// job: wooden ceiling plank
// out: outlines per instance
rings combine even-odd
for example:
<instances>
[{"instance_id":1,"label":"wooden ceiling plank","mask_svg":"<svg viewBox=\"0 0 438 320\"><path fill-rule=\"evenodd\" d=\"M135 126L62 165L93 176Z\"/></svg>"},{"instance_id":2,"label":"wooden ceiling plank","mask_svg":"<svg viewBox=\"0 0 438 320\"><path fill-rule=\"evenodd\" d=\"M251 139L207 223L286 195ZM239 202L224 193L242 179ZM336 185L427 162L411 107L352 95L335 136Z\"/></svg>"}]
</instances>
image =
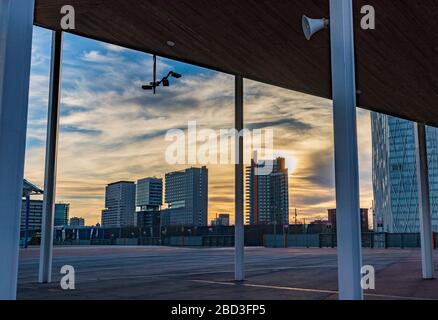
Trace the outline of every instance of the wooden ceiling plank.
<instances>
[{"instance_id":1,"label":"wooden ceiling plank","mask_svg":"<svg viewBox=\"0 0 438 320\"><path fill-rule=\"evenodd\" d=\"M306 14L312 17L329 17L328 0L207 0L181 0L177 1L145 0L36 0L35 24L52 29L59 29L60 9L65 4L74 5L76 12L76 29L72 33L172 59L190 63L232 74L239 74L250 79L285 88L331 99L329 32L320 32L310 41L305 40L301 28L301 15ZM357 82L360 92L358 103L360 107L432 125L438 126L438 110L435 106L438 100L438 33L434 32L438 27L438 3L434 0L354 0ZM365 31L360 28L360 8L364 5L374 5L376 12L376 30ZM166 45L167 40L175 41L176 46L172 48Z\"/></svg>"}]
</instances>

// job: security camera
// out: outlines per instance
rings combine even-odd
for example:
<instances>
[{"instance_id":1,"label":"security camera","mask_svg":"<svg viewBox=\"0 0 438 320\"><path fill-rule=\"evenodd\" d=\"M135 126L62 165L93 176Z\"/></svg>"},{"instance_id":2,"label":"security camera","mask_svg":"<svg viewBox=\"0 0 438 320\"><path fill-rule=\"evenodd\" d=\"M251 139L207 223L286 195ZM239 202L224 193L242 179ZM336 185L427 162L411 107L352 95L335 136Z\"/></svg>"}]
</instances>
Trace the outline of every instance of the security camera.
<instances>
[{"instance_id":1,"label":"security camera","mask_svg":"<svg viewBox=\"0 0 438 320\"><path fill-rule=\"evenodd\" d=\"M177 79L181 78L183 76L180 74L172 71L170 74L171 76Z\"/></svg>"},{"instance_id":2,"label":"security camera","mask_svg":"<svg viewBox=\"0 0 438 320\"><path fill-rule=\"evenodd\" d=\"M303 14L302 19L302 26L304 34L307 40L310 40L313 35L323 29L328 28L329 24L329 20L324 18L320 19L314 19L310 18Z\"/></svg>"},{"instance_id":3,"label":"security camera","mask_svg":"<svg viewBox=\"0 0 438 320\"><path fill-rule=\"evenodd\" d=\"M142 88L144 90L152 90L153 88L153 86L151 85L143 85Z\"/></svg>"}]
</instances>

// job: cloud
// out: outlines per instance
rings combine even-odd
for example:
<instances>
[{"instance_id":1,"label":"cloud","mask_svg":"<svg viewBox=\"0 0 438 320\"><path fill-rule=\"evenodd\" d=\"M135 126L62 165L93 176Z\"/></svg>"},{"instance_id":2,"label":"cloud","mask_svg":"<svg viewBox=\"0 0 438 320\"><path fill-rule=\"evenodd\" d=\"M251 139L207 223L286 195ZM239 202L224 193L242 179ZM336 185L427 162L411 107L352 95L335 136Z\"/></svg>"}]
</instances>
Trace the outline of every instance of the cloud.
<instances>
[{"instance_id":1,"label":"cloud","mask_svg":"<svg viewBox=\"0 0 438 320\"><path fill-rule=\"evenodd\" d=\"M276 119L274 120L255 123L250 123L246 125L247 128L251 130L260 129L270 127L279 127L277 126L285 127L290 130L293 130L297 132L302 133L308 131L312 129L312 127L310 124L291 118L287 118L283 119Z\"/></svg>"},{"instance_id":2,"label":"cloud","mask_svg":"<svg viewBox=\"0 0 438 320\"><path fill-rule=\"evenodd\" d=\"M326 148L314 152L310 152L305 159L305 164L304 162L301 171L300 169L300 174L301 178L313 183L319 187L334 188L334 167L333 148Z\"/></svg>"},{"instance_id":3,"label":"cloud","mask_svg":"<svg viewBox=\"0 0 438 320\"><path fill-rule=\"evenodd\" d=\"M107 50L116 52L120 53L121 52L126 52L128 49L118 46L111 44L104 44L104 46Z\"/></svg>"},{"instance_id":4,"label":"cloud","mask_svg":"<svg viewBox=\"0 0 438 320\"><path fill-rule=\"evenodd\" d=\"M82 58L83 61L97 63L116 63L121 61L121 60L118 56L114 55L105 55L95 50L91 50L93 51L85 52L83 53Z\"/></svg>"},{"instance_id":5,"label":"cloud","mask_svg":"<svg viewBox=\"0 0 438 320\"><path fill-rule=\"evenodd\" d=\"M152 79L152 58L148 55L89 40L81 40L81 46L75 46L77 38L67 37L66 42L62 86L57 195L57 200L71 203L71 214L86 217L89 223L99 222L103 201L105 184L120 180L135 180L149 176L163 176L166 172L184 169L186 166L171 166L166 163L164 156L167 144L163 139L167 130L187 127L187 122L195 120L201 128L224 129L234 127L234 80L232 76L185 65L159 58L158 71L160 75L172 70L186 70L182 79L173 79L170 88L159 88L156 95L141 90L141 85ZM301 216L310 219L326 212L327 208L334 206L333 173L333 138L331 101L258 83L253 81L245 80L245 121L248 129L274 127L276 154L290 155L296 167L291 171L290 186L290 197L291 209L297 207ZM39 185L43 185L45 132L48 98L49 53L44 46L50 41L49 32L39 30L35 34L29 120L26 177ZM219 212L229 212L234 215L234 166L209 166L210 218ZM370 151L365 112L358 116L361 122L359 130L361 169L366 203L370 197Z\"/></svg>"}]
</instances>

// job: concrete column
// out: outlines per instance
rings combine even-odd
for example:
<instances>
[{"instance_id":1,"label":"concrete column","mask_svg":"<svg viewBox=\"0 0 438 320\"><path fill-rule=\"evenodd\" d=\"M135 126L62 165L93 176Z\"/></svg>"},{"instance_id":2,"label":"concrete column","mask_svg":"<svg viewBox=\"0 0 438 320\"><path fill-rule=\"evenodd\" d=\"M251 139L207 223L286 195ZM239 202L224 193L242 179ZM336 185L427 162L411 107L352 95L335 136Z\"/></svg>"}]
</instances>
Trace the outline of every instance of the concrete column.
<instances>
[{"instance_id":1,"label":"concrete column","mask_svg":"<svg viewBox=\"0 0 438 320\"><path fill-rule=\"evenodd\" d=\"M361 269L362 265L361 248L361 236L359 190L358 151L357 141L355 63L353 21L353 7L352 0L330 0L331 57L332 61L332 76L335 148L335 167L337 214L338 266L339 300L363 300L363 294L361 286Z\"/></svg>"},{"instance_id":2,"label":"concrete column","mask_svg":"<svg viewBox=\"0 0 438 320\"><path fill-rule=\"evenodd\" d=\"M430 200L429 178L427 150L426 129L425 125L419 122L416 127L416 131L415 135L416 141L417 169L418 194L419 200L419 213L420 219L421 241L422 267L423 279L434 279L433 248L433 243L432 222Z\"/></svg>"},{"instance_id":3,"label":"concrete column","mask_svg":"<svg viewBox=\"0 0 438 320\"><path fill-rule=\"evenodd\" d=\"M0 300L12 300L16 298L20 228L20 217L22 205L22 195L24 168L30 73L32 42L34 1L28 0L0 0L0 7L0 191Z\"/></svg>"},{"instance_id":4,"label":"concrete column","mask_svg":"<svg viewBox=\"0 0 438 320\"><path fill-rule=\"evenodd\" d=\"M59 125L60 99L60 91L62 56L62 51L63 35L61 31L53 31L52 40L52 53L50 87L49 106L47 132L45 171L44 197L43 208L43 216L40 255L39 278L39 283L51 283L52 260L53 238L55 201L57 162L58 141Z\"/></svg>"},{"instance_id":5,"label":"concrete column","mask_svg":"<svg viewBox=\"0 0 438 320\"><path fill-rule=\"evenodd\" d=\"M235 167L235 281L242 281L245 279L244 264L244 171L243 140L243 136L239 134L239 138L236 142L236 160L238 160ZM243 77L239 76L235 76L235 129L240 133L244 129L243 106Z\"/></svg>"}]
</instances>

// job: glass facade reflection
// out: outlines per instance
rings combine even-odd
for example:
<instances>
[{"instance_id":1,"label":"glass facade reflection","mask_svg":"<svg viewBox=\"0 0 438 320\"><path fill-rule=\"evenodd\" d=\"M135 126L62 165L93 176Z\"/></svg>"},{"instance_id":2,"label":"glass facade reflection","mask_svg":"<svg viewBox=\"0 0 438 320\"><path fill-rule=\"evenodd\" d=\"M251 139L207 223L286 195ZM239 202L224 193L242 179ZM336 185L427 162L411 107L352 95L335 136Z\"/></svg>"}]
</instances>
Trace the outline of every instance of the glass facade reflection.
<instances>
[{"instance_id":1,"label":"glass facade reflection","mask_svg":"<svg viewBox=\"0 0 438 320\"><path fill-rule=\"evenodd\" d=\"M417 167L415 141L415 123L378 113L372 113L373 173L374 205L374 227L376 231L395 233L416 233L420 231L418 206ZM431 206L434 232L438 232L438 132L436 128L427 127L427 137Z\"/></svg>"}]
</instances>

